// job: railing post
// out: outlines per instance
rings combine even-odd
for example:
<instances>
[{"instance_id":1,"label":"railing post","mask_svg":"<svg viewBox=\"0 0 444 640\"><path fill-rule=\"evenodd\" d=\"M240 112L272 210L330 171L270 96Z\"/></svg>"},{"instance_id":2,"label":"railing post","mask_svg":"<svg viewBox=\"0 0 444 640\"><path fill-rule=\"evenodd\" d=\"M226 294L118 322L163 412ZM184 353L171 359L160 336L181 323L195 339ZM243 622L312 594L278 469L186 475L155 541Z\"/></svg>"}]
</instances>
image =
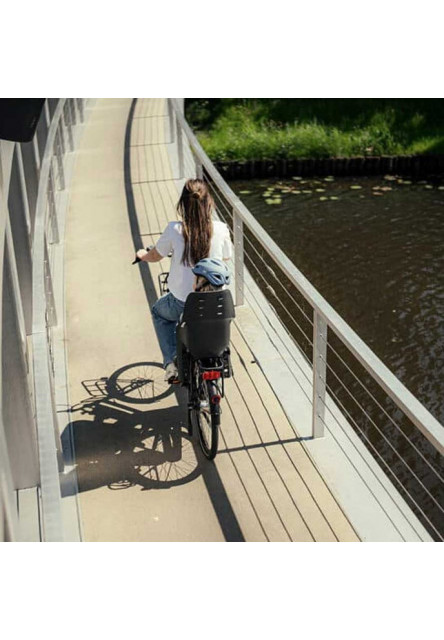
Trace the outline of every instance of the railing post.
<instances>
[{"instance_id":1,"label":"railing post","mask_svg":"<svg viewBox=\"0 0 444 640\"><path fill-rule=\"evenodd\" d=\"M244 244L243 227L243 222L236 210L233 206L233 213L234 255L235 277L235 302L236 306L242 306L244 303Z\"/></svg>"},{"instance_id":2,"label":"railing post","mask_svg":"<svg viewBox=\"0 0 444 640\"><path fill-rule=\"evenodd\" d=\"M52 327L57 325L57 318L55 300L52 279L49 255L46 238L45 236L44 249L44 266L45 288L45 293L47 313L47 326Z\"/></svg>"},{"instance_id":3,"label":"railing post","mask_svg":"<svg viewBox=\"0 0 444 640\"><path fill-rule=\"evenodd\" d=\"M172 104L172 100L171 98L167 98L168 116L169 125L170 137L170 143L174 143L174 112Z\"/></svg>"},{"instance_id":4,"label":"railing post","mask_svg":"<svg viewBox=\"0 0 444 640\"><path fill-rule=\"evenodd\" d=\"M328 327L326 322L322 316L314 309L313 338L313 405L312 434L313 438L324 437L325 400L326 398L326 371L327 349L327 333Z\"/></svg>"},{"instance_id":5,"label":"railing post","mask_svg":"<svg viewBox=\"0 0 444 640\"><path fill-rule=\"evenodd\" d=\"M40 161L40 154L38 146L37 137L36 133L33 138L32 144L33 146L34 156L38 174L40 173L41 162Z\"/></svg>"},{"instance_id":6,"label":"railing post","mask_svg":"<svg viewBox=\"0 0 444 640\"><path fill-rule=\"evenodd\" d=\"M79 113L79 118L81 124L84 120L84 110L83 99L81 98L77 98L76 101L77 106Z\"/></svg>"},{"instance_id":7,"label":"railing post","mask_svg":"<svg viewBox=\"0 0 444 640\"><path fill-rule=\"evenodd\" d=\"M61 141L61 128L59 124L56 134L55 142L56 150L56 157L58 169L58 173L59 187L60 191L65 189L65 182L63 162L63 149Z\"/></svg>"},{"instance_id":8,"label":"railing post","mask_svg":"<svg viewBox=\"0 0 444 640\"><path fill-rule=\"evenodd\" d=\"M51 236L51 244L54 243L59 244L59 235L57 215L56 201L55 196L55 182L53 176L52 161L51 157L51 164L49 172L47 190L47 194L49 210L49 219L51 226L52 235Z\"/></svg>"},{"instance_id":9,"label":"railing post","mask_svg":"<svg viewBox=\"0 0 444 640\"><path fill-rule=\"evenodd\" d=\"M193 154L194 160L195 162L195 166L196 178L202 180L203 178L203 167L202 163L194 153Z\"/></svg>"},{"instance_id":10,"label":"railing post","mask_svg":"<svg viewBox=\"0 0 444 640\"><path fill-rule=\"evenodd\" d=\"M74 146L72 126L72 120L71 113L69 105L69 99L67 99L63 107L63 119L67 128L68 134L68 139L70 151L74 151Z\"/></svg>"},{"instance_id":11,"label":"railing post","mask_svg":"<svg viewBox=\"0 0 444 640\"><path fill-rule=\"evenodd\" d=\"M31 234L32 226L29 205L28 195L26 182L22 151L20 144L17 144L15 148L17 155L20 183L21 193L26 222L28 234L32 244Z\"/></svg>"},{"instance_id":12,"label":"railing post","mask_svg":"<svg viewBox=\"0 0 444 640\"><path fill-rule=\"evenodd\" d=\"M44 110L46 121L47 128L49 129L50 124L51 120L51 116L49 110L48 99L46 99L44 103Z\"/></svg>"},{"instance_id":13,"label":"railing post","mask_svg":"<svg viewBox=\"0 0 444 640\"><path fill-rule=\"evenodd\" d=\"M76 112L75 99L73 98L69 98L67 99L69 106L71 115L71 119L73 126L77 125L77 116Z\"/></svg>"},{"instance_id":14,"label":"railing post","mask_svg":"<svg viewBox=\"0 0 444 640\"><path fill-rule=\"evenodd\" d=\"M179 179L182 179L184 174L184 166L183 143L183 139L181 127L179 120L176 117L176 132L178 149L179 169Z\"/></svg>"}]
</instances>

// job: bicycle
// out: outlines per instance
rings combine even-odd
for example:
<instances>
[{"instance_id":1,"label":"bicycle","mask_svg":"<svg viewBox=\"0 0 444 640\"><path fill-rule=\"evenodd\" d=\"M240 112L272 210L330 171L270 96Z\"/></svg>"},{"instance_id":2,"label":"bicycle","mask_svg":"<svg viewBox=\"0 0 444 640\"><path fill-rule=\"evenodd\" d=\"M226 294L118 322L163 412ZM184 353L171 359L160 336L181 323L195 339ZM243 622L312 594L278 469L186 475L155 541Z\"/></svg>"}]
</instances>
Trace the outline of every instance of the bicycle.
<instances>
[{"instance_id":1,"label":"bicycle","mask_svg":"<svg viewBox=\"0 0 444 640\"><path fill-rule=\"evenodd\" d=\"M187 426L190 437L197 430L201 449L206 459L213 460L217 453L222 409L220 403L225 394L225 380L233 375L229 346L230 338L230 325L235 316L234 304L230 291L226 290L190 293L186 300L183 313L176 330L177 350L176 358L180 384L188 389L187 416ZM158 275L160 294L168 293L168 272L163 272ZM137 257L133 264L140 261Z\"/></svg>"},{"instance_id":2,"label":"bicycle","mask_svg":"<svg viewBox=\"0 0 444 640\"><path fill-rule=\"evenodd\" d=\"M191 436L197 430L202 451L207 459L213 460L217 454L221 413L221 400L225 394L225 380L233 375L229 348L231 320L235 317L233 300L229 290L200 293L190 293L186 300L182 318L176 329L177 347L177 363L180 383L188 389L188 431Z\"/></svg>"}]
</instances>

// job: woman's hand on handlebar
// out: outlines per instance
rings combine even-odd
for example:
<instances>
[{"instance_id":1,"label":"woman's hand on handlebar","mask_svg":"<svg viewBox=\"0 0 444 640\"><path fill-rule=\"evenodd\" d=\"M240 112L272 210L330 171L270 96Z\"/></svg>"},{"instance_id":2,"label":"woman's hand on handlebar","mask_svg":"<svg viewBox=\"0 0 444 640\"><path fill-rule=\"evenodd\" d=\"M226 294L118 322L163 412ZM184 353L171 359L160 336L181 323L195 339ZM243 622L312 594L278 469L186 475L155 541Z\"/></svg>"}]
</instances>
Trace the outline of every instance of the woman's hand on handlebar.
<instances>
[{"instance_id":1,"label":"woman's hand on handlebar","mask_svg":"<svg viewBox=\"0 0 444 640\"><path fill-rule=\"evenodd\" d=\"M148 249L140 249L136 252L136 256L139 260L143 260L144 257L149 253L150 247L146 248Z\"/></svg>"},{"instance_id":2,"label":"woman's hand on handlebar","mask_svg":"<svg viewBox=\"0 0 444 640\"><path fill-rule=\"evenodd\" d=\"M141 261L145 261L146 256L150 255L148 262L158 262L164 257L158 253L155 247L151 246L146 249L141 249L136 252L136 258L133 263L134 264Z\"/></svg>"},{"instance_id":3,"label":"woman's hand on handlebar","mask_svg":"<svg viewBox=\"0 0 444 640\"><path fill-rule=\"evenodd\" d=\"M132 264L135 264L142 261L142 260L149 252L149 251L154 247L150 246L145 249L141 249L136 252L136 256L135 259Z\"/></svg>"}]
</instances>

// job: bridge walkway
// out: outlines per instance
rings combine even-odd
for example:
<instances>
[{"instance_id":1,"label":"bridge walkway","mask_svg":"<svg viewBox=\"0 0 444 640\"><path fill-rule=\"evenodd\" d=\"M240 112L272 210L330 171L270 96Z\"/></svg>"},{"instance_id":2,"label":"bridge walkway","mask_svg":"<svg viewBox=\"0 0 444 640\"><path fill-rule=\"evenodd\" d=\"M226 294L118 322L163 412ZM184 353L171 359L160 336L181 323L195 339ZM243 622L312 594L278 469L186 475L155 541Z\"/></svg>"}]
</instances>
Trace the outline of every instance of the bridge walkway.
<instances>
[{"instance_id":1,"label":"bridge walkway","mask_svg":"<svg viewBox=\"0 0 444 640\"><path fill-rule=\"evenodd\" d=\"M257 363L237 323L232 327L232 354L235 377L227 382L223 411L220 450L214 463L204 460L197 443L186 432L186 399L182 389L171 388L163 382L160 353L148 308L159 294L157 276L168 269L167 259L156 265L131 266L135 247L153 245L169 220L176 218L175 206L181 184L174 173L164 99L142 99L135 104L129 99L98 99L91 111L78 154L67 220L65 247L66 342L69 382L69 409L62 436L64 444L73 443L73 456L64 485L64 501L76 493L78 535L73 529L70 536L88 541L355 541L359 539L287 418L279 402Z\"/></svg>"}]
</instances>

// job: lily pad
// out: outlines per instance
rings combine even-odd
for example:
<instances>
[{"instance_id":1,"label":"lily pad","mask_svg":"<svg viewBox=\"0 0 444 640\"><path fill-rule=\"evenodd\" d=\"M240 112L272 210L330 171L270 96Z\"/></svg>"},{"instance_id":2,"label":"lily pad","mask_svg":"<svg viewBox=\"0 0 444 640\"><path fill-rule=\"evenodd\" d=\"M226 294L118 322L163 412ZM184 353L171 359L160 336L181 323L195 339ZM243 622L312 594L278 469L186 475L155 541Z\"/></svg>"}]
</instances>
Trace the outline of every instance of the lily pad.
<instances>
[{"instance_id":1,"label":"lily pad","mask_svg":"<svg viewBox=\"0 0 444 640\"><path fill-rule=\"evenodd\" d=\"M327 191L323 188L316 188L316 192L317 192L321 193Z\"/></svg>"},{"instance_id":2,"label":"lily pad","mask_svg":"<svg viewBox=\"0 0 444 640\"><path fill-rule=\"evenodd\" d=\"M439 190L443 191L444 190L444 186L439 186L438 189Z\"/></svg>"},{"instance_id":3,"label":"lily pad","mask_svg":"<svg viewBox=\"0 0 444 640\"><path fill-rule=\"evenodd\" d=\"M390 181L395 181L397 178L394 176L390 175L386 175L385 174L384 179Z\"/></svg>"},{"instance_id":4,"label":"lily pad","mask_svg":"<svg viewBox=\"0 0 444 640\"><path fill-rule=\"evenodd\" d=\"M328 197L324 196L322 196L318 199L321 201L327 201L328 199Z\"/></svg>"},{"instance_id":5,"label":"lily pad","mask_svg":"<svg viewBox=\"0 0 444 640\"><path fill-rule=\"evenodd\" d=\"M268 198L264 201L268 204L271 205L278 205L282 203L282 199L280 198Z\"/></svg>"},{"instance_id":6,"label":"lily pad","mask_svg":"<svg viewBox=\"0 0 444 640\"><path fill-rule=\"evenodd\" d=\"M297 195L301 194L301 191L299 190L292 190L291 193Z\"/></svg>"},{"instance_id":7,"label":"lily pad","mask_svg":"<svg viewBox=\"0 0 444 640\"><path fill-rule=\"evenodd\" d=\"M434 187L431 185L426 184L424 188L430 190L432 190Z\"/></svg>"},{"instance_id":8,"label":"lily pad","mask_svg":"<svg viewBox=\"0 0 444 640\"><path fill-rule=\"evenodd\" d=\"M384 194L380 191L373 191L373 195L376 196L383 196Z\"/></svg>"},{"instance_id":9,"label":"lily pad","mask_svg":"<svg viewBox=\"0 0 444 640\"><path fill-rule=\"evenodd\" d=\"M305 194L310 194L313 192L310 190L303 190L302 193Z\"/></svg>"},{"instance_id":10,"label":"lily pad","mask_svg":"<svg viewBox=\"0 0 444 640\"><path fill-rule=\"evenodd\" d=\"M248 195L252 193L250 190L243 190L238 192L240 193L238 194L244 195Z\"/></svg>"},{"instance_id":11,"label":"lily pad","mask_svg":"<svg viewBox=\"0 0 444 640\"><path fill-rule=\"evenodd\" d=\"M328 199L335 201L339 200L340 199L336 196L330 196L330 198Z\"/></svg>"},{"instance_id":12,"label":"lily pad","mask_svg":"<svg viewBox=\"0 0 444 640\"><path fill-rule=\"evenodd\" d=\"M324 178L324 181L327 182L332 182L334 181L334 177L332 176L328 176Z\"/></svg>"},{"instance_id":13,"label":"lily pad","mask_svg":"<svg viewBox=\"0 0 444 640\"><path fill-rule=\"evenodd\" d=\"M394 190L392 188L392 187L387 186L383 186L382 188L381 186L381 191L385 192Z\"/></svg>"},{"instance_id":14,"label":"lily pad","mask_svg":"<svg viewBox=\"0 0 444 640\"><path fill-rule=\"evenodd\" d=\"M292 179L296 181L301 181L302 179L302 177L298 176L293 176Z\"/></svg>"},{"instance_id":15,"label":"lily pad","mask_svg":"<svg viewBox=\"0 0 444 640\"><path fill-rule=\"evenodd\" d=\"M352 190L358 190L362 189L362 186L358 185L351 185L350 188Z\"/></svg>"}]
</instances>

